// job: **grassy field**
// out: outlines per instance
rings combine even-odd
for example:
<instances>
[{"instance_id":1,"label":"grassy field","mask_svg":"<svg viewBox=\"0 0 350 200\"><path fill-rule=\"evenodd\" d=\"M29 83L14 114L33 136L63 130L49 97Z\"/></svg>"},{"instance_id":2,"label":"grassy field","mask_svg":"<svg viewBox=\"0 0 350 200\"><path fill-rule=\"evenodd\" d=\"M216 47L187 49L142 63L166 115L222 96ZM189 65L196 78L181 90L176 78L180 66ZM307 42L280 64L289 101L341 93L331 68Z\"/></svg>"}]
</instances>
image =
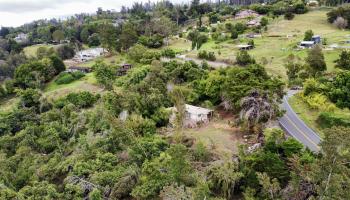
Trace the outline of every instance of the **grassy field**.
<instances>
[{"instance_id":1,"label":"grassy field","mask_svg":"<svg viewBox=\"0 0 350 200\"><path fill-rule=\"evenodd\" d=\"M321 35L322 38L326 38L327 44L339 44L344 41L350 39L350 32L337 29L332 25L328 23L326 13L330 10L324 9L319 10L314 10L302 15L296 15L292 21L284 20L282 16L273 20L271 19L267 31L263 33L261 38L255 38L254 40L256 48L249 52L259 63L263 59L269 61L265 66L269 74L278 75L286 79L284 64L285 58L292 53L303 59L307 54L307 50L295 50L296 45L303 40L305 30L312 29L315 35ZM211 40L202 46L201 50L205 50L215 52L218 60L222 60L231 61L235 59L235 56L238 50L235 46L241 43L243 44L247 42L247 39L241 38L235 41L230 40L219 43ZM339 50L324 50L325 59L328 67L328 71L334 71L334 60L337 59L340 52ZM190 42L183 39L177 39L171 43L171 47L177 50L189 50L191 46ZM185 54L190 57L196 57L198 52L196 49Z\"/></svg>"},{"instance_id":2,"label":"grassy field","mask_svg":"<svg viewBox=\"0 0 350 200\"><path fill-rule=\"evenodd\" d=\"M96 80L92 73L87 73L86 76L80 79L68 84L64 84L60 85L56 84L54 80L53 80L49 83L48 84L44 90L44 96L48 97L50 99L54 99L65 95L71 92L88 91L93 92L97 92L102 91L102 87L101 89L97 84Z\"/></svg>"},{"instance_id":3,"label":"grassy field","mask_svg":"<svg viewBox=\"0 0 350 200\"><path fill-rule=\"evenodd\" d=\"M194 129L187 129L184 134L191 136L197 140L195 141L200 141L204 143L207 147L214 150L219 155L224 157L231 158L233 154L238 152L238 144L242 144L242 137L237 129L231 127L227 122L227 120L215 120L206 125L200 128Z\"/></svg>"},{"instance_id":4,"label":"grassy field","mask_svg":"<svg viewBox=\"0 0 350 200\"><path fill-rule=\"evenodd\" d=\"M57 45L43 44L37 44L39 45L34 45L26 47L23 50L24 52L27 57L36 57L36 53L38 48L41 47L45 47L49 48L54 47Z\"/></svg>"}]
</instances>

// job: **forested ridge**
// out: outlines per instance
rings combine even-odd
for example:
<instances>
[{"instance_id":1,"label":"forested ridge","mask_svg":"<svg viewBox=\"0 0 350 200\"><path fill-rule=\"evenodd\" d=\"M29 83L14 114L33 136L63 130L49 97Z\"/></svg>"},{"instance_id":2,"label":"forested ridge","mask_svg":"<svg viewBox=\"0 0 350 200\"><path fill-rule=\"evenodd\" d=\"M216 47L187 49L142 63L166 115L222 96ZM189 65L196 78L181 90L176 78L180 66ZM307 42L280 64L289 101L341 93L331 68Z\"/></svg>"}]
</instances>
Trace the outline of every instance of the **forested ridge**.
<instances>
[{"instance_id":1,"label":"forested ridge","mask_svg":"<svg viewBox=\"0 0 350 200\"><path fill-rule=\"evenodd\" d=\"M349 199L350 120L346 113L350 107L349 92L350 75L349 71L350 53L342 49L334 62L336 70L329 72L322 45L326 45L324 41L309 49L303 49L287 56L281 66L285 71L285 78L266 70L270 58L260 59L248 49L231 50L232 46L255 48L261 41L250 35L265 35L274 19L289 21L314 9L308 2L293 0L270 1L263 3L256 1L223 1L202 3L198 0L194 0L186 4L174 4L169 1L161 1L157 3L136 3L130 8L122 7L120 11L98 9L95 14L77 14L65 20L40 20L17 27L1 27L0 33L0 199L33 199L89 199L93 200L106 199L222 200L241 199L249 200L260 199L308 200L315 199ZM297 96L312 110L322 110L316 121L323 133L319 152L313 152L278 127L278 120L285 112L280 106L283 97L290 88L301 89ZM328 22L338 29L348 29L348 5L327 9ZM191 106L209 113L208 118L189 123ZM90 60L76 58L86 50L97 49L103 47L103 53ZM316 34L311 29L302 34L306 42L312 40ZM336 6L339 2L320 2L320 4ZM227 50L230 54L230 59L220 58ZM228 65L224 67L213 66L210 62ZM188 45L189 49L183 50L180 41ZM259 20L258 25L250 26L252 20ZM242 20L240 16L246 12L250 14ZM25 34L24 39L18 39L18 34ZM306 52L301 59L299 51ZM211 45L219 50L210 51ZM229 132L229 137L223 137L224 133ZM203 116L197 114L196 119Z\"/></svg>"}]
</instances>

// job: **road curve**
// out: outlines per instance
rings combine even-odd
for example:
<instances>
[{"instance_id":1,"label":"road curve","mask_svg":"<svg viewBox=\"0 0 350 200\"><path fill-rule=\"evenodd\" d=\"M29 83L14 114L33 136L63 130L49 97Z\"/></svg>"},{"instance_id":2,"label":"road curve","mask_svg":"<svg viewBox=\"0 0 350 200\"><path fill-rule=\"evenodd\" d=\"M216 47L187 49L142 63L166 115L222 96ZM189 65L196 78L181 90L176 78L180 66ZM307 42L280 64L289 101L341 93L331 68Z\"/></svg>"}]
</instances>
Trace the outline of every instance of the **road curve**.
<instances>
[{"instance_id":1,"label":"road curve","mask_svg":"<svg viewBox=\"0 0 350 200\"><path fill-rule=\"evenodd\" d=\"M317 152L320 150L319 143L320 145L321 139L317 133L316 133L303 122L293 110L289 104L288 101L289 97L293 96L296 92L297 91L289 91L286 96L284 96L282 105L281 106L286 112L284 116L279 119L279 123L280 125L285 131L296 139L303 144L312 151Z\"/></svg>"}]
</instances>

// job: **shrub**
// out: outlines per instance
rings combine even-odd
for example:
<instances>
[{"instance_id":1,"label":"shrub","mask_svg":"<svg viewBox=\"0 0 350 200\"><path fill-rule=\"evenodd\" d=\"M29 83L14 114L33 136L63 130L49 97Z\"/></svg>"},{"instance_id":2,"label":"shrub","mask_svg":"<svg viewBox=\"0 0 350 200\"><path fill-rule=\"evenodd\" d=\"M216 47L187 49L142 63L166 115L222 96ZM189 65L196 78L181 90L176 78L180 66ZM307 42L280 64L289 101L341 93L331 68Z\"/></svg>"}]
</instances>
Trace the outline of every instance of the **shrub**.
<instances>
[{"instance_id":1,"label":"shrub","mask_svg":"<svg viewBox=\"0 0 350 200\"><path fill-rule=\"evenodd\" d=\"M235 29L234 28L231 32L231 39L237 39L239 35L238 31Z\"/></svg>"},{"instance_id":2,"label":"shrub","mask_svg":"<svg viewBox=\"0 0 350 200\"><path fill-rule=\"evenodd\" d=\"M68 45L62 45L58 47L57 47L56 51L59 57L64 60L65 59L69 59L74 57L75 53L74 48Z\"/></svg>"},{"instance_id":3,"label":"shrub","mask_svg":"<svg viewBox=\"0 0 350 200\"><path fill-rule=\"evenodd\" d=\"M307 30L304 34L304 41L311 41L313 36L314 36L314 34L312 30Z\"/></svg>"},{"instance_id":4,"label":"shrub","mask_svg":"<svg viewBox=\"0 0 350 200\"><path fill-rule=\"evenodd\" d=\"M254 64L255 62L254 58L253 58L249 55L247 51L239 51L236 57L236 60L237 64L242 65Z\"/></svg>"},{"instance_id":5,"label":"shrub","mask_svg":"<svg viewBox=\"0 0 350 200\"><path fill-rule=\"evenodd\" d=\"M79 79L85 76L85 74L79 71L71 73L64 72L59 74L59 75L55 81L55 83L59 84L59 85L63 84L67 84Z\"/></svg>"},{"instance_id":6,"label":"shrub","mask_svg":"<svg viewBox=\"0 0 350 200\"><path fill-rule=\"evenodd\" d=\"M139 43L147 47L152 48L158 48L162 46L163 44L163 37L161 35L157 34L156 34L154 35L153 35L149 37L145 36L141 36L139 39Z\"/></svg>"},{"instance_id":7,"label":"shrub","mask_svg":"<svg viewBox=\"0 0 350 200\"><path fill-rule=\"evenodd\" d=\"M334 114L335 113L327 112L322 112L319 116L317 120L317 123L323 128L330 128L334 126L340 126L349 127L350 125L350 119L343 118Z\"/></svg>"},{"instance_id":8,"label":"shrub","mask_svg":"<svg viewBox=\"0 0 350 200\"><path fill-rule=\"evenodd\" d=\"M294 19L295 15L291 12L288 12L284 14L284 19L289 20L290 20Z\"/></svg>"},{"instance_id":9,"label":"shrub","mask_svg":"<svg viewBox=\"0 0 350 200\"><path fill-rule=\"evenodd\" d=\"M176 53L173 49L167 48L162 51L162 56L170 58L175 58L176 54Z\"/></svg>"},{"instance_id":10,"label":"shrub","mask_svg":"<svg viewBox=\"0 0 350 200\"><path fill-rule=\"evenodd\" d=\"M99 94L95 95L87 91L82 91L84 92L71 93L66 96L67 97L61 98L55 101L55 106L61 108L70 103L80 108L87 108L93 106L93 105L100 97L100 95Z\"/></svg>"},{"instance_id":11,"label":"shrub","mask_svg":"<svg viewBox=\"0 0 350 200\"><path fill-rule=\"evenodd\" d=\"M215 53L213 52L208 52L204 50L203 51L199 51L198 56L198 58L207 60L211 61L215 61L216 60Z\"/></svg>"}]
</instances>

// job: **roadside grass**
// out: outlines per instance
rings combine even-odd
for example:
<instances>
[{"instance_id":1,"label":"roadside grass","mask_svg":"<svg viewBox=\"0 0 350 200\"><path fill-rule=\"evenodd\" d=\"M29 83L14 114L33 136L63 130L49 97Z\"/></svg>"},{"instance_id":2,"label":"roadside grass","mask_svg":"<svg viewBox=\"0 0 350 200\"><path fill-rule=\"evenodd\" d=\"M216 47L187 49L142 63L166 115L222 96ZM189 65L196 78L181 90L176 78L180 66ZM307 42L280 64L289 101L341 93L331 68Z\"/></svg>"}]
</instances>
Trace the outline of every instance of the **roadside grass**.
<instances>
[{"instance_id":1,"label":"roadside grass","mask_svg":"<svg viewBox=\"0 0 350 200\"><path fill-rule=\"evenodd\" d=\"M231 158L233 154L238 153L238 145L242 143L242 138L237 128L232 128L227 122L227 120L215 119L217 120L212 121L208 124L202 127L193 129L186 129L185 132L186 135L191 136L197 141L200 141L210 149L212 149L219 155L223 157Z\"/></svg>"},{"instance_id":2,"label":"roadside grass","mask_svg":"<svg viewBox=\"0 0 350 200\"><path fill-rule=\"evenodd\" d=\"M294 95L289 99L289 103L293 109L296 114L303 120L306 125L307 125L317 133L319 134L322 139L324 136L324 134L323 129L320 128L316 121L320 113L320 111L314 109L310 109L310 108L298 95Z\"/></svg>"},{"instance_id":3,"label":"roadside grass","mask_svg":"<svg viewBox=\"0 0 350 200\"><path fill-rule=\"evenodd\" d=\"M58 45L44 44L37 44L39 45L34 45L26 47L23 50L24 52L27 57L36 57L37 49L40 47L46 47L48 48L55 47Z\"/></svg>"},{"instance_id":4,"label":"roadside grass","mask_svg":"<svg viewBox=\"0 0 350 200\"><path fill-rule=\"evenodd\" d=\"M312 109L308 106L306 102L304 102L302 98L297 94L290 98L289 101L290 104L293 109L304 122L311 128L315 131L323 138L324 136L324 129L321 128L317 122L317 120L322 111L317 109ZM346 118L350 118L350 114L349 109L341 109L336 107L334 111L333 112L334 114L340 117Z\"/></svg>"}]
</instances>

